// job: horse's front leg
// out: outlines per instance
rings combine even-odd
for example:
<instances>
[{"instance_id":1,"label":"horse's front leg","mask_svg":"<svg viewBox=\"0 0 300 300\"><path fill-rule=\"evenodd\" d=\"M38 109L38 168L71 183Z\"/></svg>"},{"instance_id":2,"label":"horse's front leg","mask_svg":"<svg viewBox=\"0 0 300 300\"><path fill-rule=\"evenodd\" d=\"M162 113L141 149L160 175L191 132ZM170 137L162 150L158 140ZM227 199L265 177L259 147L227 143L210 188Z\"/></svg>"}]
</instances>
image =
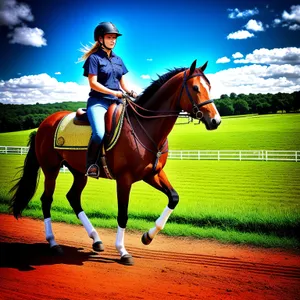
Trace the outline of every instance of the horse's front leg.
<instances>
[{"instance_id":1,"label":"horse's front leg","mask_svg":"<svg viewBox=\"0 0 300 300\"><path fill-rule=\"evenodd\" d=\"M132 256L126 250L124 241L125 237L125 231L128 219L128 210L129 198L132 182L128 176L126 176L117 179L117 186L118 208L118 215L117 219L118 223L118 226L115 245L117 250L119 253L121 258L120 263L127 265L132 265L134 264Z\"/></svg>"},{"instance_id":2,"label":"horse's front leg","mask_svg":"<svg viewBox=\"0 0 300 300\"><path fill-rule=\"evenodd\" d=\"M179 201L179 196L170 183L164 171L162 169L158 174L144 178L144 181L155 188L161 191L168 196L169 201L167 206L162 213L155 223L155 226L147 232L143 234L142 239L142 243L146 245L150 244L153 239L164 227L169 217L178 203Z\"/></svg>"}]
</instances>

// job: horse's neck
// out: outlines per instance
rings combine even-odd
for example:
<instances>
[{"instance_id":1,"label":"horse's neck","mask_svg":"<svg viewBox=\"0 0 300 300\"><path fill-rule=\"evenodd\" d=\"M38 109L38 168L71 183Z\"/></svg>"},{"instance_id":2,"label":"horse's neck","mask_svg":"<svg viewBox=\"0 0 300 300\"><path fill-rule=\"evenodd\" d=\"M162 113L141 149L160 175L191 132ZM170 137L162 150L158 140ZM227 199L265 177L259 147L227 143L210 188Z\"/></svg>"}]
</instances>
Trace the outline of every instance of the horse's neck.
<instances>
[{"instance_id":1,"label":"horse's neck","mask_svg":"<svg viewBox=\"0 0 300 300\"><path fill-rule=\"evenodd\" d=\"M151 121L144 122L148 132L150 133L153 139L157 144L158 146L162 146L173 127L176 121L178 114L176 116L176 110L179 114L178 100L179 94L180 89L182 80L180 76L175 76L176 78L170 80L161 87L151 98L144 107L150 110L157 112L157 115L169 115L165 117L152 119ZM173 114L175 116L169 116Z\"/></svg>"}]
</instances>

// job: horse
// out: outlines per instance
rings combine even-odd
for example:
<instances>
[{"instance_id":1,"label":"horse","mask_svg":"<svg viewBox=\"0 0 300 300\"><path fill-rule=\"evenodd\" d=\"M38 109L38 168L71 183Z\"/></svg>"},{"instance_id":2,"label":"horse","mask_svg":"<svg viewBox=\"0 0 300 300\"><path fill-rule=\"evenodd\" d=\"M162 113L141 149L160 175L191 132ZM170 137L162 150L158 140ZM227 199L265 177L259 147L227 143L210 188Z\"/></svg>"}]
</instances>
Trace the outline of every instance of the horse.
<instances>
[{"instance_id":1,"label":"horse","mask_svg":"<svg viewBox=\"0 0 300 300\"><path fill-rule=\"evenodd\" d=\"M142 180L167 196L168 203L152 228L143 234L141 239L143 244L149 245L154 238L164 227L169 217L179 202L179 195L170 183L164 170L168 155L168 142L167 138L173 127L180 112L185 111L193 118L200 120L205 124L207 130L217 129L221 122L221 118L213 101L209 96L211 85L204 73L207 63L196 69L196 59L189 68L175 68L160 76L147 87L137 100L127 98L125 106L125 116L118 141L110 151L106 152L107 164L116 181L118 209L117 220L117 232L115 246L120 256L120 263L133 266L134 262L132 255L126 250L124 240L128 216L128 207L130 191L133 183ZM87 183L86 171L86 151L62 150L55 149L53 145L54 135L57 127L63 117L70 113L69 111L59 111L49 116L41 123L36 132L31 135L28 144L29 150L25 159L21 175L11 190L13 194L10 208L16 218L20 217L22 212L34 195L37 187L40 168L44 174L44 189L41 199L41 203L44 220L46 238L51 249L57 253L62 253L62 247L56 243L52 228L50 211L52 203L56 180L62 165L66 166L73 175L73 183L66 196L75 214L81 221L89 237L93 240L92 247L94 251L104 251L103 243L81 206L81 194ZM106 177L105 173L101 172L101 177Z\"/></svg>"}]
</instances>

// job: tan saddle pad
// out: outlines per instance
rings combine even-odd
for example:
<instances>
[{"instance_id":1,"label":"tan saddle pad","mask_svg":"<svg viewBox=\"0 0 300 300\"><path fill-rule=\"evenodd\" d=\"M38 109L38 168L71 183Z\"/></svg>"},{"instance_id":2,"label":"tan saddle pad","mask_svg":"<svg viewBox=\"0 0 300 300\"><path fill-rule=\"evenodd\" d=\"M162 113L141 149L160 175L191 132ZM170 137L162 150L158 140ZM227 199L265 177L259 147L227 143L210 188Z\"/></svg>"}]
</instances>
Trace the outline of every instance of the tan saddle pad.
<instances>
[{"instance_id":1,"label":"tan saddle pad","mask_svg":"<svg viewBox=\"0 0 300 300\"><path fill-rule=\"evenodd\" d=\"M92 131L87 118L86 113L84 109L80 109L76 112L70 113L63 118L59 124L56 130L54 138L54 149L73 150L86 150L92 133ZM122 128L125 110L125 106L122 104L118 105L114 103L108 109L105 115L105 150L108 151L112 149L117 142Z\"/></svg>"}]
</instances>

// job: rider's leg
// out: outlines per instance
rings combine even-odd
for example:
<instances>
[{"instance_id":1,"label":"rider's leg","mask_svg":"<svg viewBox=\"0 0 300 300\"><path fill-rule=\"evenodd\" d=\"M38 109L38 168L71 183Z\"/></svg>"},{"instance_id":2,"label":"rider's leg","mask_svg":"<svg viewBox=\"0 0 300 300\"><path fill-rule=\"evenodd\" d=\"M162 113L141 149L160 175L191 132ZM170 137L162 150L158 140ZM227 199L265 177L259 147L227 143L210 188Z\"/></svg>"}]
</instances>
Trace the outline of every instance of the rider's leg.
<instances>
[{"instance_id":1,"label":"rider's leg","mask_svg":"<svg viewBox=\"0 0 300 300\"><path fill-rule=\"evenodd\" d=\"M97 163L98 158L101 148L101 146L105 131L105 125L104 116L108 108L109 104L106 100L102 101L102 99L90 98L88 101L87 112L88 118L92 128L92 136L88 147L87 156L87 170L86 175L97 178L100 176L100 169Z\"/></svg>"}]
</instances>

